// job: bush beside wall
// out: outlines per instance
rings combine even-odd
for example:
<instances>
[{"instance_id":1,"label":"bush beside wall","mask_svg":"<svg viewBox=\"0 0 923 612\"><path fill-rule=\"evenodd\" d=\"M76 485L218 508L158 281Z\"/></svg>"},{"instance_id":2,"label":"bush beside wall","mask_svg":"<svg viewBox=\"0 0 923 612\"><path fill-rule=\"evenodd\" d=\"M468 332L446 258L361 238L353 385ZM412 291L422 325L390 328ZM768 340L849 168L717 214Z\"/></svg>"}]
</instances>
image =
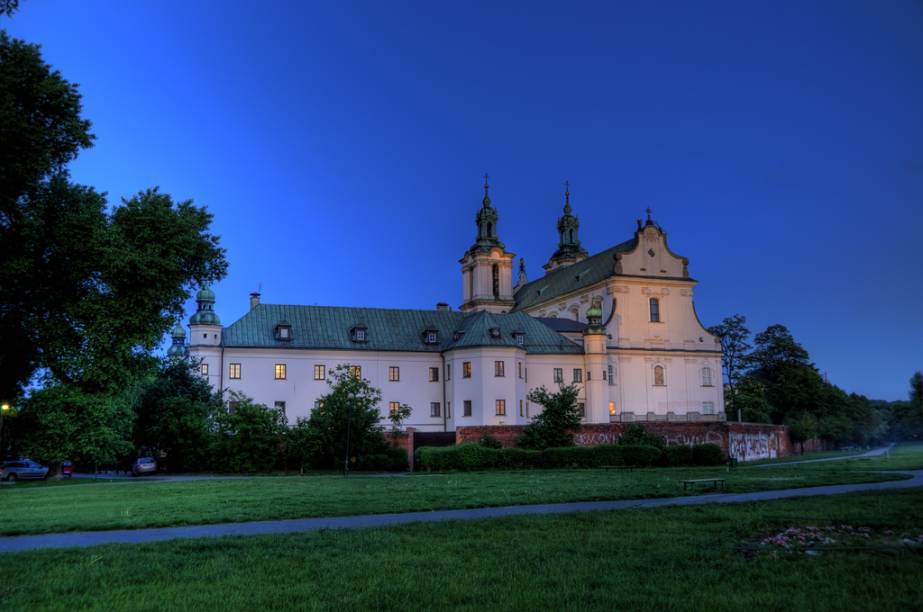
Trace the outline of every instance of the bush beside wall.
<instances>
[{"instance_id":1,"label":"bush beside wall","mask_svg":"<svg viewBox=\"0 0 923 612\"><path fill-rule=\"evenodd\" d=\"M663 449L646 445L609 445L550 448L540 451L515 448L488 448L475 444L468 443L450 447L423 447L417 450L417 465L421 470L434 471L471 471L493 469L535 469L594 468L604 466L621 466L648 467L660 465L678 466L687 465L717 465L723 463L725 459L720 447L715 444L704 444L692 446L669 446Z\"/></svg>"}]
</instances>

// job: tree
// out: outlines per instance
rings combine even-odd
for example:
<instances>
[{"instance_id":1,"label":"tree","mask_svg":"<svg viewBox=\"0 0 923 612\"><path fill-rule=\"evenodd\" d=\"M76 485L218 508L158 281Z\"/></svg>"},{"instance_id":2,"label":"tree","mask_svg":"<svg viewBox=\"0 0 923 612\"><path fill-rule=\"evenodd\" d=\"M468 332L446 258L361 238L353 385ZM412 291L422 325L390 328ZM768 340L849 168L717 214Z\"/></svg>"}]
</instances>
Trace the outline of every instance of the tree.
<instances>
[{"instance_id":1,"label":"tree","mask_svg":"<svg viewBox=\"0 0 923 612\"><path fill-rule=\"evenodd\" d=\"M352 375L349 365L340 365L328 376L329 393L321 397L304 426L306 431L298 437L310 462L314 467L328 469L342 466L348 450L348 460L350 464L356 463L362 456L381 453L388 447L382 432L379 408L381 393L366 380Z\"/></svg>"},{"instance_id":2,"label":"tree","mask_svg":"<svg viewBox=\"0 0 923 612\"><path fill-rule=\"evenodd\" d=\"M4 14L10 17L18 8L19 0L0 0L0 14Z\"/></svg>"},{"instance_id":3,"label":"tree","mask_svg":"<svg viewBox=\"0 0 923 612\"><path fill-rule=\"evenodd\" d=\"M747 352L752 348L748 341L750 330L745 326L746 319L743 315L737 314L726 318L718 325L708 328L708 331L719 339L722 349L722 365L728 390L728 413L737 412L738 418L742 417L737 401L738 384L746 365Z\"/></svg>"},{"instance_id":4,"label":"tree","mask_svg":"<svg viewBox=\"0 0 923 612\"><path fill-rule=\"evenodd\" d=\"M114 398L108 395L87 394L75 388L55 385L34 392L23 404L23 408L17 419L17 428L22 434L21 446L26 454L57 469L63 461L70 460L87 465L113 465L130 455L132 448L130 438L133 416L127 398Z\"/></svg>"},{"instance_id":5,"label":"tree","mask_svg":"<svg viewBox=\"0 0 923 612\"><path fill-rule=\"evenodd\" d=\"M771 423L773 408L766 398L766 389L764 384L755 378L748 376L744 376L739 380L736 395L736 407L743 422L760 423Z\"/></svg>"},{"instance_id":6,"label":"tree","mask_svg":"<svg viewBox=\"0 0 923 612\"><path fill-rule=\"evenodd\" d=\"M109 212L105 198L91 188L70 183L65 165L92 142L89 122L80 116L81 102L78 90L42 61L38 47L15 40L0 32L0 181L0 284L4 291L0 319L0 398L14 399L37 372L43 374L46 385L54 381L78 386L86 392L117 394L130 380L151 367L150 352L157 346L194 287L223 278L227 265L223 250L209 230L212 215L188 201L178 202L154 189L143 191Z\"/></svg>"},{"instance_id":7,"label":"tree","mask_svg":"<svg viewBox=\"0 0 923 612\"><path fill-rule=\"evenodd\" d=\"M923 411L923 372L916 371L910 380L910 399L911 405Z\"/></svg>"},{"instance_id":8,"label":"tree","mask_svg":"<svg viewBox=\"0 0 923 612\"><path fill-rule=\"evenodd\" d=\"M392 437L392 443L396 445L398 436L401 435L404 421L412 414L412 408L408 405L402 404L395 410L390 410L388 418L392 425L391 431Z\"/></svg>"},{"instance_id":9,"label":"tree","mask_svg":"<svg viewBox=\"0 0 923 612\"><path fill-rule=\"evenodd\" d=\"M234 410L218 414L217 420L217 440L214 457L215 467L236 472L246 472L267 471L276 467L282 452L282 448L287 428L284 415L279 411L270 409L263 405L254 403L250 398L237 393L231 393Z\"/></svg>"},{"instance_id":10,"label":"tree","mask_svg":"<svg viewBox=\"0 0 923 612\"><path fill-rule=\"evenodd\" d=\"M789 432L792 442L800 444L800 453L804 455L804 442L816 437L818 432L818 423L816 418L810 413L804 412L796 417L789 418L786 422L789 428Z\"/></svg>"},{"instance_id":11,"label":"tree","mask_svg":"<svg viewBox=\"0 0 923 612\"><path fill-rule=\"evenodd\" d=\"M664 438L650 433L642 426L638 424L629 424L626 428L623 434L617 442L621 445L638 445L651 446L662 449L666 446Z\"/></svg>"},{"instance_id":12,"label":"tree","mask_svg":"<svg viewBox=\"0 0 923 612\"><path fill-rule=\"evenodd\" d=\"M215 419L222 409L221 397L213 392L209 384L198 372L194 364L186 360L168 360L163 362L154 378L142 386L134 407L136 418L134 430L134 444L139 453L148 453L163 457L159 461L171 471L201 470L208 467L210 450Z\"/></svg>"},{"instance_id":13,"label":"tree","mask_svg":"<svg viewBox=\"0 0 923 612\"><path fill-rule=\"evenodd\" d=\"M529 394L528 399L543 406L543 410L525 428L517 440L517 445L523 448L540 450L546 448L573 446L575 433L579 428L581 422L577 407L578 389L575 385L561 386L557 393L549 393L543 385Z\"/></svg>"},{"instance_id":14,"label":"tree","mask_svg":"<svg viewBox=\"0 0 923 612\"><path fill-rule=\"evenodd\" d=\"M821 400L824 382L814 365L810 362L808 353L793 337L784 325L772 325L755 337L755 347L747 358L749 368L748 375L759 381L765 388L767 400L772 407L771 417L773 422L782 423L791 415L816 411Z\"/></svg>"}]
</instances>

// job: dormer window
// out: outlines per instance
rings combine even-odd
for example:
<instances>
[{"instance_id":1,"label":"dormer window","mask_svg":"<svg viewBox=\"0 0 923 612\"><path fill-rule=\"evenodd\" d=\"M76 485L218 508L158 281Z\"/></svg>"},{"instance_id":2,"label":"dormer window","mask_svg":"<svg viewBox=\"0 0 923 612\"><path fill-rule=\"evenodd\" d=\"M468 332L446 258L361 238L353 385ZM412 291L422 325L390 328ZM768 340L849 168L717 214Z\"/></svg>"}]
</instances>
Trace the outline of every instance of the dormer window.
<instances>
[{"instance_id":1,"label":"dormer window","mask_svg":"<svg viewBox=\"0 0 923 612\"><path fill-rule=\"evenodd\" d=\"M489 333L490 337L496 339L501 337L501 333L499 328L495 327L493 327L489 329Z\"/></svg>"},{"instance_id":2,"label":"dormer window","mask_svg":"<svg viewBox=\"0 0 923 612\"><path fill-rule=\"evenodd\" d=\"M514 332L513 334L513 338L516 344L520 346L524 345L525 338L525 334L522 332Z\"/></svg>"},{"instance_id":3,"label":"dormer window","mask_svg":"<svg viewBox=\"0 0 923 612\"><path fill-rule=\"evenodd\" d=\"M423 339L424 343L430 345L434 345L439 343L438 335L438 331L434 329L426 329L423 334Z\"/></svg>"},{"instance_id":4,"label":"dormer window","mask_svg":"<svg viewBox=\"0 0 923 612\"><path fill-rule=\"evenodd\" d=\"M463 337L464 333L463 331L455 331L453 334L453 340L456 341L460 340Z\"/></svg>"},{"instance_id":5,"label":"dormer window","mask_svg":"<svg viewBox=\"0 0 923 612\"><path fill-rule=\"evenodd\" d=\"M292 341L292 335L291 324L286 321L281 321L274 327L274 337L277 341L288 342Z\"/></svg>"},{"instance_id":6,"label":"dormer window","mask_svg":"<svg viewBox=\"0 0 923 612\"><path fill-rule=\"evenodd\" d=\"M352 342L360 343L364 343L368 341L368 336L367 327L363 326L358 326L351 329L351 338Z\"/></svg>"}]
</instances>

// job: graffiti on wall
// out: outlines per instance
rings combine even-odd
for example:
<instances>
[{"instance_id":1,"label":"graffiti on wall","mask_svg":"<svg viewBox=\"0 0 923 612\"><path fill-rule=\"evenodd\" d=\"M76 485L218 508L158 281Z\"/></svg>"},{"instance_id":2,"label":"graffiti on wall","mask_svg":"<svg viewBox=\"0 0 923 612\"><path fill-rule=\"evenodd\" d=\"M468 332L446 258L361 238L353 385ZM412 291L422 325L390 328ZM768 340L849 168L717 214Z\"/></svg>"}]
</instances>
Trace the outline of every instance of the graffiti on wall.
<instances>
[{"instance_id":1,"label":"graffiti on wall","mask_svg":"<svg viewBox=\"0 0 923 612\"><path fill-rule=\"evenodd\" d=\"M778 451L778 446L775 433L740 433L730 432L729 437L729 455L740 461L750 461L760 459L776 458Z\"/></svg>"},{"instance_id":2,"label":"graffiti on wall","mask_svg":"<svg viewBox=\"0 0 923 612\"><path fill-rule=\"evenodd\" d=\"M682 433L676 434L668 434L663 437L667 445L695 445L707 443L722 445L723 437L721 433L714 431L708 431L703 434L686 434Z\"/></svg>"},{"instance_id":3,"label":"graffiti on wall","mask_svg":"<svg viewBox=\"0 0 923 612\"><path fill-rule=\"evenodd\" d=\"M574 439L575 444L579 446L588 446L616 444L621 436L621 434L613 431L606 432L576 433Z\"/></svg>"},{"instance_id":4,"label":"graffiti on wall","mask_svg":"<svg viewBox=\"0 0 923 612\"><path fill-rule=\"evenodd\" d=\"M707 443L722 445L723 437L721 433L716 431L709 431L702 433L691 434L685 433L667 433L663 437L667 445L693 445ZM579 446L591 446L617 443L623 433L616 431L603 431L601 432L578 432L574 438L575 444Z\"/></svg>"}]
</instances>

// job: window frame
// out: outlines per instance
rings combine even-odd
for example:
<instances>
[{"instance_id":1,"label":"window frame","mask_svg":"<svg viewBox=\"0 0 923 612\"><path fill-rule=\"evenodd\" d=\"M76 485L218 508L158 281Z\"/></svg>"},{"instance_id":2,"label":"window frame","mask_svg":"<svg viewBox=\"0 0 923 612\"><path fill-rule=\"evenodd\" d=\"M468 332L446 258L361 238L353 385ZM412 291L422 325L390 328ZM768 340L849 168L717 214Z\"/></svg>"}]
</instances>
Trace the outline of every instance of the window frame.
<instances>
[{"instance_id":1,"label":"window frame","mask_svg":"<svg viewBox=\"0 0 923 612\"><path fill-rule=\"evenodd\" d=\"M653 386L663 387L667 386L665 379L665 369L662 365L658 364L653 367ZM659 375L659 383L658 380L658 373Z\"/></svg>"},{"instance_id":2,"label":"window frame","mask_svg":"<svg viewBox=\"0 0 923 612\"><path fill-rule=\"evenodd\" d=\"M208 377L209 373L208 363L204 362L200 363L198 368L201 376Z\"/></svg>"},{"instance_id":3,"label":"window frame","mask_svg":"<svg viewBox=\"0 0 923 612\"><path fill-rule=\"evenodd\" d=\"M563 368L553 368L553 382L557 384L563 384Z\"/></svg>"},{"instance_id":4,"label":"window frame","mask_svg":"<svg viewBox=\"0 0 923 612\"><path fill-rule=\"evenodd\" d=\"M287 380L287 363L274 363L274 380Z\"/></svg>"},{"instance_id":5,"label":"window frame","mask_svg":"<svg viewBox=\"0 0 923 612\"><path fill-rule=\"evenodd\" d=\"M705 387L713 387L712 369L708 366L704 366L701 368L702 386Z\"/></svg>"},{"instance_id":6,"label":"window frame","mask_svg":"<svg viewBox=\"0 0 923 612\"><path fill-rule=\"evenodd\" d=\"M495 360L494 363L495 368L495 372L494 377L505 377L505 360Z\"/></svg>"},{"instance_id":7,"label":"window frame","mask_svg":"<svg viewBox=\"0 0 923 612\"><path fill-rule=\"evenodd\" d=\"M506 416L506 403L505 399L495 399L495 416Z\"/></svg>"},{"instance_id":8,"label":"window frame","mask_svg":"<svg viewBox=\"0 0 923 612\"><path fill-rule=\"evenodd\" d=\"M472 378L472 362L468 361L464 361L462 365L463 367L463 378Z\"/></svg>"},{"instance_id":9,"label":"window frame","mask_svg":"<svg viewBox=\"0 0 923 612\"><path fill-rule=\"evenodd\" d=\"M472 400L463 400L463 417L472 417L473 411L473 405Z\"/></svg>"},{"instance_id":10,"label":"window frame","mask_svg":"<svg viewBox=\"0 0 923 612\"><path fill-rule=\"evenodd\" d=\"M388 382L400 382L400 366L388 366Z\"/></svg>"},{"instance_id":11,"label":"window frame","mask_svg":"<svg viewBox=\"0 0 923 612\"><path fill-rule=\"evenodd\" d=\"M242 370L241 363L237 362L230 362L229 365L229 372L228 374L229 380L241 380Z\"/></svg>"},{"instance_id":12,"label":"window frame","mask_svg":"<svg viewBox=\"0 0 923 612\"><path fill-rule=\"evenodd\" d=\"M438 366L434 367L430 366L429 369L429 382L439 382L439 373L440 369Z\"/></svg>"},{"instance_id":13,"label":"window frame","mask_svg":"<svg viewBox=\"0 0 923 612\"><path fill-rule=\"evenodd\" d=\"M395 415L399 411L401 406L401 402L397 401L389 401L389 416Z\"/></svg>"},{"instance_id":14,"label":"window frame","mask_svg":"<svg viewBox=\"0 0 923 612\"><path fill-rule=\"evenodd\" d=\"M573 368L573 378L572 383L583 383L583 372L582 368Z\"/></svg>"},{"instance_id":15,"label":"window frame","mask_svg":"<svg viewBox=\"0 0 923 612\"><path fill-rule=\"evenodd\" d=\"M661 311L660 306L660 299L652 296L649 300L649 314L650 322L655 323L662 323Z\"/></svg>"},{"instance_id":16,"label":"window frame","mask_svg":"<svg viewBox=\"0 0 923 612\"><path fill-rule=\"evenodd\" d=\"M358 380L362 378L362 365L349 365L349 373L353 378Z\"/></svg>"},{"instance_id":17,"label":"window frame","mask_svg":"<svg viewBox=\"0 0 923 612\"><path fill-rule=\"evenodd\" d=\"M326 368L325 364L314 364L313 369L313 380L317 381L321 381L326 380Z\"/></svg>"},{"instance_id":18,"label":"window frame","mask_svg":"<svg viewBox=\"0 0 923 612\"><path fill-rule=\"evenodd\" d=\"M430 402L430 418L441 418L442 414L441 413L441 402Z\"/></svg>"}]
</instances>

